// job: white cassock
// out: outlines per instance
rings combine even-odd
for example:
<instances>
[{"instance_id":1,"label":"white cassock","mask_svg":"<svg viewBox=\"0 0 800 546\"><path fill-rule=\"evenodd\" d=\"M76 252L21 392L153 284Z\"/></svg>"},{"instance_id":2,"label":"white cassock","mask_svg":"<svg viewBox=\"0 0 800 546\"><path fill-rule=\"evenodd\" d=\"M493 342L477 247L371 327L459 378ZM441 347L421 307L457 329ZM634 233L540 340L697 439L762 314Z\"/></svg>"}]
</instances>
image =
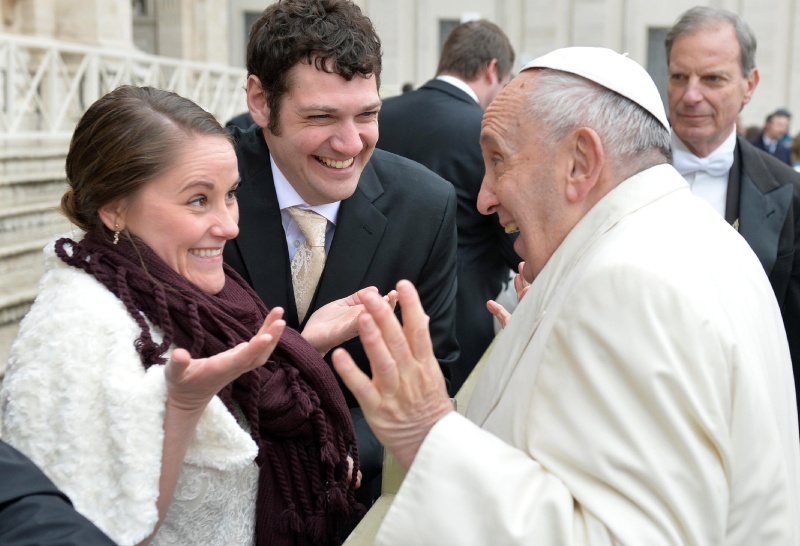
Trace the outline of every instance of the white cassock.
<instances>
[{"instance_id":1,"label":"white cassock","mask_svg":"<svg viewBox=\"0 0 800 546\"><path fill-rule=\"evenodd\" d=\"M437 423L425 440L380 529L377 545L463 545L786 546L800 544L800 448L793 376L783 322L767 277L747 243L706 204L691 194L683 178L669 165L660 165L628 179L603 198L568 235L530 287L487 362L471 400L466 419L454 413Z\"/></svg>"}]
</instances>

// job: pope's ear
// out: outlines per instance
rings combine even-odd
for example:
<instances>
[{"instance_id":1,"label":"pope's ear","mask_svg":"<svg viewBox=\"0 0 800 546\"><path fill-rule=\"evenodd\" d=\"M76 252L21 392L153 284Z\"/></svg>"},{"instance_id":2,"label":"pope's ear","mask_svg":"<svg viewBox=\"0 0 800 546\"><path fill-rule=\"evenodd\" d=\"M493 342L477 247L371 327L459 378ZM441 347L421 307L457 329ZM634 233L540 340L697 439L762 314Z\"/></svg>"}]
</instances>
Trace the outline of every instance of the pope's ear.
<instances>
[{"instance_id":1,"label":"pope's ear","mask_svg":"<svg viewBox=\"0 0 800 546\"><path fill-rule=\"evenodd\" d=\"M249 111L256 124L263 128L268 126L270 112L267 100L266 93L263 89L260 79L256 76L252 74L248 76L247 85L247 99Z\"/></svg>"},{"instance_id":2,"label":"pope's ear","mask_svg":"<svg viewBox=\"0 0 800 546\"><path fill-rule=\"evenodd\" d=\"M571 202L578 202L584 200L597 183L604 163L604 152L602 142L599 136L592 128L582 127L573 132L567 141L568 151L571 155L571 166L567 181L567 199Z\"/></svg>"}]
</instances>

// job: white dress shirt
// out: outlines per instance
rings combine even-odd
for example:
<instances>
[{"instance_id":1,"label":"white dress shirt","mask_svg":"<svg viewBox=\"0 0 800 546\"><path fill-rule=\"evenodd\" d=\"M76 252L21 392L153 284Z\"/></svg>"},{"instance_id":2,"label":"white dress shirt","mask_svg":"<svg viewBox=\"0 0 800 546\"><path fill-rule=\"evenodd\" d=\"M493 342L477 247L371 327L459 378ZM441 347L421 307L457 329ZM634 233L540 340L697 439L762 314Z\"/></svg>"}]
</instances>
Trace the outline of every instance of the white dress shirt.
<instances>
[{"instance_id":1,"label":"white dress shirt","mask_svg":"<svg viewBox=\"0 0 800 546\"><path fill-rule=\"evenodd\" d=\"M282 223L286 236L287 246L289 253L289 259L292 260L297 249L304 243L306 238L297 224L292 218L287 209L294 206L316 212L328 220L325 239L325 253L329 252L333 237L341 201L315 206L308 205L285 177L278 167L270 153L270 161L279 207L281 211Z\"/></svg>"},{"instance_id":2,"label":"white dress shirt","mask_svg":"<svg viewBox=\"0 0 800 546\"><path fill-rule=\"evenodd\" d=\"M692 172L684 172L676 157L675 166L682 175L689 185L692 193L708 202L721 216L725 218L729 169L722 174L713 175L703 170L699 170ZM736 132L734 126L728 137L709 157L717 155L726 157L729 155L729 164L732 164L736 141ZM673 151L691 153L673 131L672 136Z\"/></svg>"}]
</instances>

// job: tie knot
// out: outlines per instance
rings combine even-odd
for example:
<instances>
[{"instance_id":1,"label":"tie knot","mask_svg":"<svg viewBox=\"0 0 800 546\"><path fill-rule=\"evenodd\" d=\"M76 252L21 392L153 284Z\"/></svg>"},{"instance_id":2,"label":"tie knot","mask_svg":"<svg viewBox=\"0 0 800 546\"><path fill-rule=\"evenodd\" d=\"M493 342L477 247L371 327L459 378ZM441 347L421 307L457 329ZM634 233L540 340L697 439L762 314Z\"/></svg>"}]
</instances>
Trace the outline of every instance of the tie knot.
<instances>
[{"instance_id":1,"label":"tie knot","mask_svg":"<svg viewBox=\"0 0 800 546\"><path fill-rule=\"evenodd\" d=\"M321 215L313 211L289 206L288 211L305 236L310 246L317 247L325 247L325 234L327 226L327 219Z\"/></svg>"}]
</instances>

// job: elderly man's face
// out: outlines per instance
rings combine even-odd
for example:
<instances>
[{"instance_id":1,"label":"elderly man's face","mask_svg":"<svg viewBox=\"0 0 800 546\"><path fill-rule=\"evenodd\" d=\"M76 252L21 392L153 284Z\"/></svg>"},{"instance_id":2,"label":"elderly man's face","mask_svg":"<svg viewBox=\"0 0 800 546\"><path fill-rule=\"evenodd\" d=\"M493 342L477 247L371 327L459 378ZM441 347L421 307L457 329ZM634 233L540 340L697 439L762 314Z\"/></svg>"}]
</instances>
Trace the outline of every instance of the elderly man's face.
<instances>
[{"instance_id":1,"label":"elderly man's face","mask_svg":"<svg viewBox=\"0 0 800 546\"><path fill-rule=\"evenodd\" d=\"M749 102L758 82L758 74L755 70L746 77L742 74L740 62L740 48L732 25L726 24L714 28L702 29L678 37L673 44L669 62L668 98L672 129L691 152L700 157L705 157L718 148L734 129L736 119L743 105Z\"/></svg>"},{"instance_id":2,"label":"elderly man's face","mask_svg":"<svg viewBox=\"0 0 800 546\"><path fill-rule=\"evenodd\" d=\"M486 171L478 198L478 208L482 214L498 213L500 223L510 232L519 229L519 235L514 245L515 251L526 261L525 276L529 282L539 273L569 230L561 213L566 206L563 190L566 178L558 175L564 162L562 147L557 143L546 142L540 137L542 130L531 122L525 111L538 71L529 70L521 73L498 95L486 111L482 125L481 142Z\"/></svg>"}]
</instances>

